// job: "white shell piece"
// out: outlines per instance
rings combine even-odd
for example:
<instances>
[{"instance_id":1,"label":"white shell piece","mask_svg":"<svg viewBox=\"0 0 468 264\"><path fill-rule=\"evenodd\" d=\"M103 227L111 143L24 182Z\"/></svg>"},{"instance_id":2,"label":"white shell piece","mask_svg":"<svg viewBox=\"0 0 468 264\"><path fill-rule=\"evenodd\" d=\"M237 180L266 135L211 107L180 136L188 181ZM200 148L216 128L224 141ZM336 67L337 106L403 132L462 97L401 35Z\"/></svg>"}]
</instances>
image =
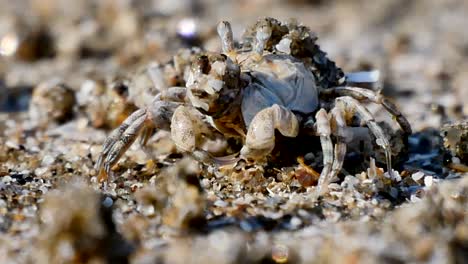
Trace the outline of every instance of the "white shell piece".
<instances>
[{"instance_id":1,"label":"white shell piece","mask_svg":"<svg viewBox=\"0 0 468 264\"><path fill-rule=\"evenodd\" d=\"M291 52L290 45L292 41L288 38L284 38L276 45L276 49L281 52L288 54L292 53Z\"/></svg>"}]
</instances>

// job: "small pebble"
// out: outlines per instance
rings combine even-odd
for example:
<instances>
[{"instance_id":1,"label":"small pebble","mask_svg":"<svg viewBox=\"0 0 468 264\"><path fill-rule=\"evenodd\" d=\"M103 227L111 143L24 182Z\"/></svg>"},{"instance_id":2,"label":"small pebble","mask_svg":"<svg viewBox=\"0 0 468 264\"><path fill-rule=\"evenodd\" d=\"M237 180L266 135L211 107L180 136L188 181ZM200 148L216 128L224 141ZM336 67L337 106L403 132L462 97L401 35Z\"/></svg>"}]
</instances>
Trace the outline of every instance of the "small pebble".
<instances>
[{"instance_id":1,"label":"small pebble","mask_svg":"<svg viewBox=\"0 0 468 264\"><path fill-rule=\"evenodd\" d=\"M5 145L9 148L13 149L17 149L18 151L19 147L18 144L17 144L10 140L9 140L7 141L6 141Z\"/></svg>"},{"instance_id":2,"label":"small pebble","mask_svg":"<svg viewBox=\"0 0 468 264\"><path fill-rule=\"evenodd\" d=\"M431 187L434 181L433 182L433 177L431 176L427 176L424 178L424 182L425 186L430 187Z\"/></svg>"},{"instance_id":3,"label":"small pebble","mask_svg":"<svg viewBox=\"0 0 468 264\"><path fill-rule=\"evenodd\" d=\"M276 263L286 263L288 262L289 254L289 248L285 245L275 244L277 245L273 245L272 250L272 258L275 262Z\"/></svg>"},{"instance_id":4,"label":"small pebble","mask_svg":"<svg viewBox=\"0 0 468 264\"><path fill-rule=\"evenodd\" d=\"M208 189L210 186L210 180L205 178L201 180L201 185L204 189Z\"/></svg>"},{"instance_id":5,"label":"small pebble","mask_svg":"<svg viewBox=\"0 0 468 264\"><path fill-rule=\"evenodd\" d=\"M418 181L424 177L424 173L420 171L417 172L412 174L412 176L411 176L413 180L417 182Z\"/></svg>"},{"instance_id":6,"label":"small pebble","mask_svg":"<svg viewBox=\"0 0 468 264\"><path fill-rule=\"evenodd\" d=\"M458 164L462 163L461 162L460 158L454 156L453 158L452 156L452 163Z\"/></svg>"},{"instance_id":7,"label":"small pebble","mask_svg":"<svg viewBox=\"0 0 468 264\"><path fill-rule=\"evenodd\" d=\"M154 216L155 214L155 210L153 206L149 205L147 206L139 206L138 210L144 215L147 216Z\"/></svg>"},{"instance_id":8,"label":"small pebble","mask_svg":"<svg viewBox=\"0 0 468 264\"><path fill-rule=\"evenodd\" d=\"M103 206L108 208L112 206L113 205L113 201L112 198L108 197L106 197L102 202L102 204Z\"/></svg>"},{"instance_id":9,"label":"small pebble","mask_svg":"<svg viewBox=\"0 0 468 264\"><path fill-rule=\"evenodd\" d=\"M1 182L7 184L13 181L13 178L9 176L5 176L1 178Z\"/></svg>"},{"instance_id":10,"label":"small pebble","mask_svg":"<svg viewBox=\"0 0 468 264\"><path fill-rule=\"evenodd\" d=\"M290 221L290 224L293 229L295 229L299 228L302 224L302 220L298 217L292 217Z\"/></svg>"},{"instance_id":11,"label":"small pebble","mask_svg":"<svg viewBox=\"0 0 468 264\"><path fill-rule=\"evenodd\" d=\"M54 157L50 155L46 155L42 160L42 161L41 165L44 166L48 166L54 163L55 159Z\"/></svg>"},{"instance_id":12,"label":"small pebble","mask_svg":"<svg viewBox=\"0 0 468 264\"><path fill-rule=\"evenodd\" d=\"M214 205L218 207L227 207L228 205L228 203L222 200L218 200L214 202Z\"/></svg>"},{"instance_id":13,"label":"small pebble","mask_svg":"<svg viewBox=\"0 0 468 264\"><path fill-rule=\"evenodd\" d=\"M44 194L48 192L48 188L46 186L42 185L43 186L39 187L39 190Z\"/></svg>"}]
</instances>

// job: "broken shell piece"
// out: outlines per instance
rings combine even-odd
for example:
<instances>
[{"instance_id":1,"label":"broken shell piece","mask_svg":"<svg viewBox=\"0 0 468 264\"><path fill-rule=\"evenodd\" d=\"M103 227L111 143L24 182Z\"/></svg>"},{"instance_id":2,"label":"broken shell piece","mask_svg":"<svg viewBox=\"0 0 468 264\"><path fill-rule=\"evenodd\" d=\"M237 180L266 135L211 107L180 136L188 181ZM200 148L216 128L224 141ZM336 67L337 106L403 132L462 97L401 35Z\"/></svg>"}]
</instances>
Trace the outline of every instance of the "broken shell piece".
<instances>
[{"instance_id":1,"label":"broken shell piece","mask_svg":"<svg viewBox=\"0 0 468 264\"><path fill-rule=\"evenodd\" d=\"M378 82L380 78L380 72L379 70L375 70L373 71L368 71L356 72L348 73L346 74L346 78L347 82L354 83L371 83Z\"/></svg>"}]
</instances>

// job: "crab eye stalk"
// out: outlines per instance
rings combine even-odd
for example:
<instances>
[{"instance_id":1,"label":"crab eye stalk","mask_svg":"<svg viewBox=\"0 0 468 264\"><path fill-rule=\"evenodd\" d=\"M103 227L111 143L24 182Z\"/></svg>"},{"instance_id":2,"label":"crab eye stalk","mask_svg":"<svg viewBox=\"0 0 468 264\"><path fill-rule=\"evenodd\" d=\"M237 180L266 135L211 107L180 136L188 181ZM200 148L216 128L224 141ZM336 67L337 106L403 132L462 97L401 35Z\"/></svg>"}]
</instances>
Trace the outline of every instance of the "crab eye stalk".
<instances>
[{"instance_id":1,"label":"crab eye stalk","mask_svg":"<svg viewBox=\"0 0 468 264\"><path fill-rule=\"evenodd\" d=\"M267 43L270 38L272 33L272 29L270 24L266 22L265 23L259 26L256 35L256 39L255 52L260 55L262 55Z\"/></svg>"},{"instance_id":2,"label":"crab eye stalk","mask_svg":"<svg viewBox=\"0 0 468 264\"><path fill-rule=\"evenodd\" d=\"M222 50L224 54L228 54L234 50L233 35L231 26L229 22L225 21L222 21L218 23L217 30L219 36L221 40L222 46Z\"/></svg>"}]
</instances>

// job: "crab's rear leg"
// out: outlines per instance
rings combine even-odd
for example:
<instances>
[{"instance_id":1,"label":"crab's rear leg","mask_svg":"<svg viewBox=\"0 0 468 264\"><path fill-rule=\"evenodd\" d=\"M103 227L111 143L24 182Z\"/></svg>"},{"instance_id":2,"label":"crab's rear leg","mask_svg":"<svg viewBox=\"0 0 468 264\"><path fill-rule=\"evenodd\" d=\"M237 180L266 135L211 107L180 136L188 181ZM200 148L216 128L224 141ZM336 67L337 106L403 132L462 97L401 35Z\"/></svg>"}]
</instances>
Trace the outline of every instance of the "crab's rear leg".
<instances>
[{"instance_id":1,"label":"crab's rear leg","mask_svg":"<svg viewBox=\"0 0 468 264\"><path fill-rule=\"evenodd\" d=\"M402 114L395 105L386 98L379 93L368 89L358 87L344 86L330 88L329 92L330 92L335 93L342 96L350 96L356 99L361 100L368 100L372 102L377 104L381 104L396 120L403 131L407 135L411 135L412 133L411 125L408 121ZM323 92L328 92L326 90Z\"/></svg>"},{"instance_id":2,"label":"crab's rear leg","mask_svg":"<svg viewBox=\"0 0 468 264\"><path fill-rule=\"evenodd\" d=\"M350 113L356 113L359 118L365 123L371 132L376 138L376 144L383 148L386 157L387 169L390 174L392 174L391 153L390 145L389 141L381 127L377 123L374 119L372 115L368 110L368 109L361 104L355 99L349 96L344 96L336 99L337 103L342 102L345 107L345 112Z\"/></svg>"},{"instance_id":3,"label":"crab's rear leg","mask_svg":"<svg viewBox=\"0 0 468 264\"><path fill-rule=\"evenodd\" d=\"M241 150L241 157L248 159L259 160L265 158L266 155L270 154L274 147L275 143L275 132L276 128L282 135L289 137L296 137L299 132L299 123L293 112L286 108L276 104L264 109L257 113L250 124L248 130L245 144Z\"/></svg>"},{"instance_id":4,"label":"crab's rear leg","mask_svg":"<svg viewBox=\"0 0 468 264\"><path fill-rule=\"evenodd\" d=\"M316 115L316 119L315 128L316 132L320 137L321 146L323 155L323 168L320 175L318 183L318 193L322 193L326 188L331 179L330 174L332 170L334 158L333 157L333 146L330 135L331 135L331 130L330 121L327 114L326 110L320 109Z\"/></svg>"},{"instance_id":5,"label":"crab's rear leg","mask_svg":"<svg viewBox=\"0 0 468 264\"><path fill-rule=\"evenodd\" d=\"M339 101L330 112L331 116L331 122L332 132L336 139L336 143L334 149L334 159L332 167L332 170L330 174L330 180L333 180L338 174L341 171L346 153L347 148L346 144L346 140L347 134L345 130L347 126L346 121L344 117L345 109L344 105Z\"/></svg>"}]
</instances>

